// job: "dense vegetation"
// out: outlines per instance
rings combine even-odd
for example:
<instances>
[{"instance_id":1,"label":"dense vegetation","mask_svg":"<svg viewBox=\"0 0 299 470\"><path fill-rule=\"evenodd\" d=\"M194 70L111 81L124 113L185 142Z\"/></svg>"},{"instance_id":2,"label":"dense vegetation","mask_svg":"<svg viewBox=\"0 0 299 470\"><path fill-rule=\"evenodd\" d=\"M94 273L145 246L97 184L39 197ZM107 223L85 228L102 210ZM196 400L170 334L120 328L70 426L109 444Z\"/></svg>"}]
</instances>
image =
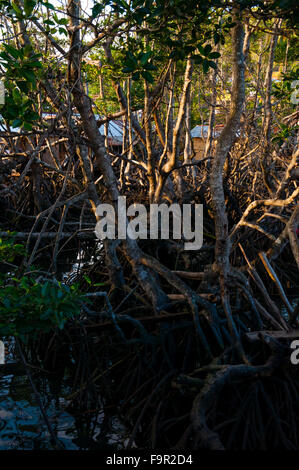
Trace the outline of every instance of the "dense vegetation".
<instances>
[{"instance_id":1,"label":"dense vegetation","mask_svg":"<svg viewBox=\"0 0 299 470\"><path fill-rule=\"evenodd\" d=\"M299 448L298 369L290 362L290 341L298 335L299 195L298 101L298 7L294 0L211 0L206 2L174 0L107 0L88 3L86 12L79 1L0 0L1 31L0 73L5 89L5 101L0 107L0 264L0 336L14 335L21 359L50 371L70 370L75 382L70 407L86 409L99 404L116 407L132 432L128 447L177 448L246 449ZM200 250L184 251L184 240L96 240L94 233L99 203L110 203L117 209L118 196L127 196L127 203L203 204L204 243ZM78 262L77 254L83 255L86 262L68 276L67 258ZM198 155L192 130L194 126L201 126L201 151ZM110 129L116 123L122 130L118 142ZM60 445L48 421L55 446Z\"/></svg>"}]
</instances>

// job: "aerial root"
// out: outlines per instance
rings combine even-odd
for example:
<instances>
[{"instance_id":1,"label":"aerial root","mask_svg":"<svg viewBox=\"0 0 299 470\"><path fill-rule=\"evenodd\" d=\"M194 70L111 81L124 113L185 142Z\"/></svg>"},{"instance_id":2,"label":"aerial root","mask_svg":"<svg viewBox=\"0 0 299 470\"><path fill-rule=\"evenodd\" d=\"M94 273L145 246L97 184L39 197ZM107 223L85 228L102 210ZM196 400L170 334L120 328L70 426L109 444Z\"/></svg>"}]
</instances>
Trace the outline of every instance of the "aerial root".
<instances>
[{"instance_id":1,"label":"aerial root","mask_svg":"<svg viewBox=\"0 0 299 470\"><path fill-rule=\"evenodd\" d=\"M210 347L200 324L199 317L198 305L210 314L212 320L211 327L219 346L222 347L223 343L217 324L218 318L217 312L215 306L207 300L199 295L179 278L170 270L154 258L144 254L141 259L141 263L155 271L173 286L182 294L186 297L192 312L194 324L195 326L197 337L209 358L213 357Z\"/></svg>"},{"instance_id":2,"label":"aerial root","mask_svg":"<svg viewBox=\"0 0 299 470\"><path fill-rule=\"evenodd\" d=\"M219 435L210 429L207 423L207 415L212 406L217 400L222 390L226 384L231 384L233 381L261 376L269 376L280 366L284 358L285 348L275 339L268 335L259 335L259 339L266 343L270 348L272 352L271 356L265 364L255 366L242 364L236 365L230 365L224 366L221 370L210 376L203 388L194 400L191 412L191 419L196 437L195 440L195 448L201 446L206 447L212 450L226 450L220 439Z\"/></svg>"}]
</instances>

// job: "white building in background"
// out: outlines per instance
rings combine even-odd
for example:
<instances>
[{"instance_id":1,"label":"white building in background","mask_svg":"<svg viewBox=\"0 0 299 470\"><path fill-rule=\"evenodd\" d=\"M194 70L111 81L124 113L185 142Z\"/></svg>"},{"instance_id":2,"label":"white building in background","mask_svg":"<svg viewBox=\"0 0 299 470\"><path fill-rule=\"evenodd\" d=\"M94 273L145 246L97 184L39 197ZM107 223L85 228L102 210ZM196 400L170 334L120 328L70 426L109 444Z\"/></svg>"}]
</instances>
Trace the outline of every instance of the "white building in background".
<instances>
[{"instance_id":1,"label":"white building in background","mask_svg":"<svg viewBox=\"0 0 299 470\"><path fill-rule=\"evenodd\" d=\"M48 148L43 151L40 158L47 163L56 166L57 162L63 163L67 154L67 149L62 138L54 134L49 136L48 140L51 148L50 151ZM107 134L108 150L112 153L118 154L122 152L124 128L123 120L119 119L119 120L110 120L107 127ZM17 152L21 153L32 150L29 146L27 139L23 134L22 129L10 126L10 131L14 134L13 138ZM42 118L44 122L48 125L52 124L56 117L56 113L43 113ZM2 155L10 151L4 138L0 138L0 146ZM0 132L6 133L7 129L4 122L1 122L1 114L0 117ZM99 125L99 132L105 137L105 125ZM101 120L102 116L96 115L95 116L97 120ZM79 114L73 114L74 119L79 118ZM58 139L62 142L57 143Z\"/></svg>"},{"instance_id":2,"label":"white building in background","mask_svg":"<svg viewBox=\"0 0 299 470\"><path fill-rule=\"evenodd\" d=\"M207 139L209 126L207 125L196 125L191 131L190 133L195 154L195 160L199 160L199 159L203 158ZM215 145L220 134L224 126L223 124L214 126L213 141L213 145Z\"/></svg>"}]
</instances>

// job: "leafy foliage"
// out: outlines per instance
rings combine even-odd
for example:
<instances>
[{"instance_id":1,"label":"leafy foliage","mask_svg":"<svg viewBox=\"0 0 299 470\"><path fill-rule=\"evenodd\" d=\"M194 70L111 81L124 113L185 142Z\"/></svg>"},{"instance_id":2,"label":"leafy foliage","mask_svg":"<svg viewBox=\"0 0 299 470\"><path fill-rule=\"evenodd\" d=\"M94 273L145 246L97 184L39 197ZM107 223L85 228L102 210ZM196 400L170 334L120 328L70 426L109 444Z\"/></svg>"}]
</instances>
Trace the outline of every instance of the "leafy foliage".
<instances>
[{"instance_id":1,"label":"leafy foliage","mask_svg":"<svg viewBox=\"0 0 299 470\"><path fill-rule=\"evenodd\" d=\"M24 275L21 279L15 278L11 279L10 282L0 285L0 335L11 335L20 337L24 341L28 335L34 339L41 332L47 332L56 327L62 330L67 321L72 318L79 315L84 297L79 291L77 286L73 285L70 287L51 281L39 282Z\"/></svg>"},{"instance_id":2,"label":"leafy foliage","mask_svg":"<svg viewBox=\"0 0 299 470\"><path fill-rule=\"evenodd\" d=\"M56 327L62 330L67 321L79 315L81 310L82 303L88 301L80 291L78 285L67 286L55 281L49 280L41 281L33 277L33 275L26 275L19 278L1 274L0 280L0 336L4 336L11 335L20 337L24 341L29 336L34 339L41 332L47 332ZM25 253L24 245L14 242L14 233L11 233L11 237L4 240L0 238L0 261L13 261L16 257Z\"/></svg>"},{"instance_id":3,"label":"leafy foliage","mask_svg":"<svg viewBox=\"0 0 299 470\"><path fill-rule=\"evenodd\" d=\"M153 83L154 79L151 71L157 70L157 67L153 65L152 61L150 60L153 54L152 50L148 50L145 52L141 51L138 55L134 55L132 52L128 51L125 58L124 65L125 66L122 70L123 73L133 73L132 76L133 80L138 80L142 76L147 82Z\"/></svg>"},{"instance_id":4,"label":"leafy foliage","mask_svg":"<svg viewBox=\"0 0 299 470\"><path fill-rule=\"evenodd\" d=\"M16 257L20 255L24 255L25 253L25 248L22 244L16 243L14 241L14 237L15 233L11 232L9 238L4 239L0 238L0 262L3 261L13 262Z\"/></svg>"},{"instance_id":5,"label":"leafy foliage","mask_svg":"<svg viewBox=\"0 0 299 470\"><path fill-rule=\"evenodd\" d=\"M5 100L5 104L1 109L1 115L14 127L22 127L30 130L34 122L38 117L34 105L34 101L29 94L36 89L36 78L40 76L42 67L42 63L38 60L42 55L33 53L31 45L27 45L19 49L17 49L8 44L4 44L4 49L0 54L0 62L5 70L5 87L7 91L7 95Z\"/></svg>"},{"instance_id":6,"label":"leafy foliage","mask_svg":"<svg viewBox=\"0 0 299 470\"><path fill-rule=\"evenodd\" d=\"M274 83L272 93L275 98L289 102L291 102L291 96L294 91L294 89L292 85L297 79L298 81L299 73L299 68L294 68L294 69L282 75L282 80L279 81Z\"/></svg>"},{"instance_id":7,"label":"leafy foliage","mask_svg":"<svg viewBox=\"0 0 299 470\"><path fill-rule=\"evenodd\" d=\"M298 127L292 128L282 123L281 124L280 126L281 128L280 132L275 135L276 136L272 138L272 142L282 145L286 139L287 139L293 134L294 130L298 130Z\"/></svg>"}]
</instances>

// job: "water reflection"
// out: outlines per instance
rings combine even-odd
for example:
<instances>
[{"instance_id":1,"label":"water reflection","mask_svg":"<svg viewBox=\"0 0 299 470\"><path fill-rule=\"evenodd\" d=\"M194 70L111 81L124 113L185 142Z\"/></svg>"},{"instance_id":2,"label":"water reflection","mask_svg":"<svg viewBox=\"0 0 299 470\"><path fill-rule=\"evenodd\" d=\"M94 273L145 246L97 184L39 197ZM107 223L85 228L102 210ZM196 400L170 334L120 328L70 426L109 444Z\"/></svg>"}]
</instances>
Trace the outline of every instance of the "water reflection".
<instances>
[{"instance_id":1,"label":"water reflection","mask_svg":"<svg viewBox=\"0 0 299 470\"><path fill-rule=\"evenodd\" d=\"M67 450L85 450L122 449L128 439L128 432L118 416L105 412L101 409L82 412L75 410L69 411L69 403L68 399L72 391L72 382L68 376L59 377L39 375L35 374L34 379L35 384L41 396L42 402L54 432ZM10 367L10 363L15 361L14 342L12 338L5 338L5 347L6 369L0 367L0 450L30 450L53 449L48 429L42 417L29 381L24 371ZM63 257L63 261L58 267L57 277L67 284L75 282L81 271L82 267L91 266L101 258L102 243L98 242L95 244L84 244L80 250L71 250Z\"/></svg>"},{"instance_id":2,"label":"water reflection","mask_svg":"<svg viewBox=\"0 0 299 470\"><path fill-rule=\"evenodd\" d=\"M128 436L125 428L117 416L110 415L101 410L94 410L82 412L71 412L67 411L68 402L67 398L71 391L67 378L62 378L61 387L53 386L55 379L46 377L35 377L35 383L41 395L43 403L51 424L52 428L59 439L67 450L85 450L119 449L123 448L124 442ZM52 449L51 439L38 407L27 376L26 375L0 375L0 450L29 450Z\"/></svg>"}]
</instances>

